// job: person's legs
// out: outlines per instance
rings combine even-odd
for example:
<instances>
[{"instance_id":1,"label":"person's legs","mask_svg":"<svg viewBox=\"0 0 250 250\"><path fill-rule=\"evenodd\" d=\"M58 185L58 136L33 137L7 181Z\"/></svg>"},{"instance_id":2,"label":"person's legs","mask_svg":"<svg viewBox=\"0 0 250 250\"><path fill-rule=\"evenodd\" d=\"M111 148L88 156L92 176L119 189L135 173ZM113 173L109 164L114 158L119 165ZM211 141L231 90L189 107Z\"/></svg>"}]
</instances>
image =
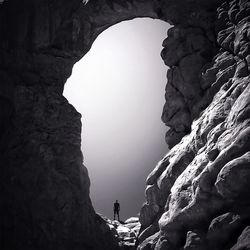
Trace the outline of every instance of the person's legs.
<instances>
[{"instance_id":1,"label":"person's legs","mask_svg":"<svg viewBox=\"0 0 250 250\"><path fill-rule=\"evenodd\" d=\"M114 211L114 221L116 217L117 214L117 216L119 221L119 211L115 210Z\"/></svg>"}]
</instances>

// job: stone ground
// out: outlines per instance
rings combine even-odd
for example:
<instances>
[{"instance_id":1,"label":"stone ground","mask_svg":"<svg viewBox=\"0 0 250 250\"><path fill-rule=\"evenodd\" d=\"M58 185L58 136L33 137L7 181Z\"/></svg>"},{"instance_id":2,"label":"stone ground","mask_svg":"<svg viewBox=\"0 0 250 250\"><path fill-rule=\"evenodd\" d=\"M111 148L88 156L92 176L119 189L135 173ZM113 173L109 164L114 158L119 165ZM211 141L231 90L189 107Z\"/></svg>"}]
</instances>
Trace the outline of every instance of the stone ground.
<instances>
[{"instance_id":1,"label":"stone ground","mask_svg":"<svg viewBox=\"0 0 250 250\"><path fill-rule=\"evenodd\" d=\"M110 229L112 233L118 241L121 250L135 250L136 248L137 237L138 237L141 225L138 217L132 217L124 221L112 220L102 215L100 215L106 222Z\"/></svg>"}]
</instances>

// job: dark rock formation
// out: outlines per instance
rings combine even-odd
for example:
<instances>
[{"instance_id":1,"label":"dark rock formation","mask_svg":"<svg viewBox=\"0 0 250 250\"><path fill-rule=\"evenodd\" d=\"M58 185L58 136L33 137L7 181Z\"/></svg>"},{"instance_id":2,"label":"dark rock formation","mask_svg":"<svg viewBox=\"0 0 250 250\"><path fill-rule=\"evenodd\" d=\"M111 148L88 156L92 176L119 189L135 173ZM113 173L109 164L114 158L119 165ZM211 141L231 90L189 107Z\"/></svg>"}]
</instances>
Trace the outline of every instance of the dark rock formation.
<instances>
[{"instance_id":1,"label":"dark rock formation","mask_svg":"<svg viewBox=\"0 0 250 250\"><path fill-rule=\"evenodd\" d=\"M73 66L90 48L97 35L115 23L137 17L148 17L162 19L174 25L169 31L167 39L163 43L162 59L170 68L167 75L166 98L162 119L170 129L166 135L166 141L172 149L147 178L146 201L140 213L141 231L138 249L235 249L249 248L249 213L250 205L249 180L249 134L249 111L250 93L249 88L250 52L250 3L246 0L221 1L217 0L91 0L86 4L80 0L22 0L0 1L0 165L1 169L0 182L1 198L0 217L0 248L4 250L25 249L29 250L116 249L118 244L103 219L95 214L89 198L89 180L86 168L82 164L80 133L81 129L80 116L62 95L64 83L70 75ZM223 235L218 239L218 231Z\"/></svg>"}]
</instances>

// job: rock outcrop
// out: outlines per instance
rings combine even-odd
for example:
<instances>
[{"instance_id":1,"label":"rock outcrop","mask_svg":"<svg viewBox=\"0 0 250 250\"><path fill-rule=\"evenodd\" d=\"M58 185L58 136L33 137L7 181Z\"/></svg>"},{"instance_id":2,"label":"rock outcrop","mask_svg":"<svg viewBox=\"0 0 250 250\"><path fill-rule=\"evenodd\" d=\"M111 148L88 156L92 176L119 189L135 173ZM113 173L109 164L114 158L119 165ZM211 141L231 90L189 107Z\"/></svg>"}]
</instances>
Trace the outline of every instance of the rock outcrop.
<instances>
[{"instance_id":1,"label":"rock outcrop","mask_svg":"<svg viewBox=\"0 0 250 250\"><path fill-rule=\"evenodd\" d=\"M124 222L123 221L111 220L106 217L101 216L105 221L109 227L113 235L117 240L119 245L119 249L122 250L134 250L136 249L137 241L140 229L141 224L140 226L139 218L137 217L132 217L128 219Z\"/></svg>"},{"instance_id":2,"label":"rock outcrop","mask_svg":"<svg viewBox=\"0 0 250 250\"><path fill-rule=\"evenodd\" d=\"M36 0L8 0L0 2L0 163L1 170L0 181L1 198L0 213L0 248L4 250L20 249L35 250L72 250L110 250L117 249L118 243L104 220L94 212L89 196L89 180L87 170L82 164L80 115L62 96L64 83L70 75L73 66L90 48L97 35L115 23L137 17L148 17L161 19L173 25L163 45L162 58L170 68L167 75L166 98L162 119L170 129L166 135L166 141L172 149L159 163L147 179L146 202L143 206L140 215L141 228L138 249L234 249L249 248L249 163L250 159L249 148L249 120L250 20L250 5L248 0L223 1L219 0L112 0Z\"/></svg>"},{"instance_id":3,"label":"rock outcrop","mask_svg":"<svg viewBox=\"0 0 250 250\"><path fill-rule=\"evenodd\" d=\"M147 182L146 197L147 201L142 208L140 218L143 229L140 234L141 242L139 249L198 249L242 249L250 246L249 235L250 186L249 181L250 173L249 162L250 158L249 125L250 79L249 75L250 63L249 59L250 45L249 41L250 23L250 4L246 1L233 1L223 3L217 10L217 16L213 25L214 31L210 34L217 34L217 42L214 43L213 36L207 42L203 31L198 27L189 28L181 25L173 27L169 32L162 55L166 64L170 66L166 91L167 100L163 114L163 119L166 123L176 129L176 125L183 129L175 130L180 133L180 139L191 123L190 133L183 138L162 160L149 176ZM170 134L170 146L177 143ZM212 61L206 63L206 59L210 59L209 50L213 57Z\"/></svg>"}]
</instances>

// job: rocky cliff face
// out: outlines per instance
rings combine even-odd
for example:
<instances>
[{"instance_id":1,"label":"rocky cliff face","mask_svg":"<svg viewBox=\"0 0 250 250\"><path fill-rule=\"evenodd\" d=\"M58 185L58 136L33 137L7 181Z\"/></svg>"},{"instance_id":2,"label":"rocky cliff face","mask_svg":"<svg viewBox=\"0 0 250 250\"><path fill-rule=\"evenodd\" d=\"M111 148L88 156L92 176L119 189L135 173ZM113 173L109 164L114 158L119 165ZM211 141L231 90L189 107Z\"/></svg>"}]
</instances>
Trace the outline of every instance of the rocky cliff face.
<instances>
[{"instance_id":1,"label":"rocky cliff face","mask_svg":"<svg viewBox=\"0 0 250 250\"><path fill-rule=\"evenodd\" d=\"M200 27L187 27L183 25L177 25L169 31L168 37L164 43L165 47L162 54L165 63L170 66L166 91L166 103L163 113L163 120L174 128L174 132L168 133L167 139L172 145L176 144L176 134L182 136L185 128L190 131L162 160L149 176L147 180L146 197L147 201L142 208L140 220L144 229L140 235L140 249L248 249L250 245L249 236L250 186L249 179L250 175L249 160L250 141L249 126L249 104L250 100L249 83L250 48L249 39L250 25L249 21L250 7L249 2L245 1L224 2L217 10L216 18L211 30L206 31ZM206 64L206 60L212 57L212 61ZM214 42L214 33L217 37Z\"/></svg>"},{"instance_id":2,"label":"rocky cliff face","mask_svg":"<svg viewBox=\"0 0 250 250\"><path fill-rule=\"evenodd\" d=\"M242 249L249 246L249 160L249 109L250 19L250 6L247 0L220 1L216 0L126 0L91 0L86 4L80 0L36 0L10 0L0 3L0 126L1 208L0 247L5 250L24 249L66 249L98 249L116 249L118 245L105 223L93 210L89 196L89 180L86 168L82 165L80 115L62 96L63 86L70 74L74 63L86 53L99 33L117 22L143 16L162 19L174 25L163 44L162 58L170 68L167 75L166 98L162 119L170 128L165 139L172 149L147 178L146 201L140 213L141 230L139 238L139 249Z\"/></svg>"}]
</instances>

